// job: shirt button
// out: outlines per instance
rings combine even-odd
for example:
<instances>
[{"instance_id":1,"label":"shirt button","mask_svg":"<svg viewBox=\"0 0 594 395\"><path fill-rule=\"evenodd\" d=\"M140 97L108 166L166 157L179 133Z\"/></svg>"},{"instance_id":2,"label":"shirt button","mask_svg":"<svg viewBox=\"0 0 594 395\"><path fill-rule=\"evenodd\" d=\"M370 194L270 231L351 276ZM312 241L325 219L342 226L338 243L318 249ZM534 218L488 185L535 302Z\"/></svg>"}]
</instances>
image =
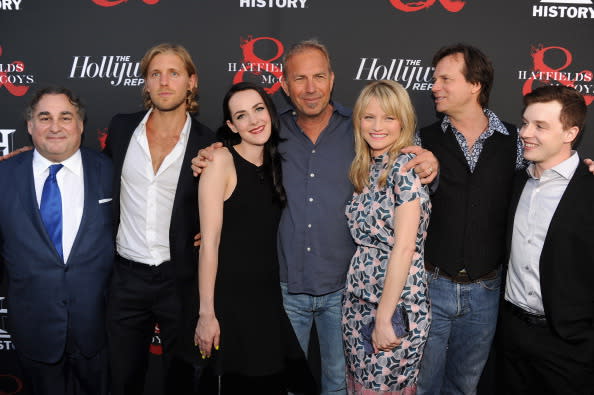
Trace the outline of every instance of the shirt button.
<instances>
[{"instance_id":1,"label":"shirt button","mask_svg":"<svg viewBox=\"0 0 594 395\"><path fill-rule=\"evenodd\" d=\"M312 178L316 176L315 175L314 173L310 173L310 177Z\"/></svg>"},{"instance_id":2,"label":"shirt button","mask_svg":"<svg viewBox=\"0 0 594 395\"><path fill-rule=\"evenodd\" d=\"M314 149L310 152L313 154L317 153L316 152L316 150Z\"/></svg>"},{"instance_id":3,"label":"shirt button","mask_svg":"<svg viewBox=\"0 0 594 395\"><path fill-rule=\"evenodd\" d=\"M312 248L308 247L306 248L307 252L310 252L312 250L310 249Z\"/></svg>"},{"instance_id":4,"label":"shirt button","mask_svg":"<svg viewBox=\"0 0 594 395\"><path fill-rule=\"evenodd\" d=\"M531 292L530 290L528 293L529 296L532 296L533 294L532 290Z\"/></svg>"},{"instance_id":5,"label":"shirt button","mask_svg":"<svg viewBox=\"0 0 594 395\"><path fill-rule=\"evenodd\" d=\"M312 224L309 224L307 225L309 229L310 228L312 227Z\"/></svg>"},{"instance_id":6,"label":"shirt button","mask_svg":"<svg viewBox=\"0 0 594 395\"><path fill-rule=\"evenodd\" d=\"M310 202L313 202L314 199L311 197L307 200Z\"/></svg>"},{"instance_id":7,"label":"shirt button","mask_svg":"<svg viewBox=\"0 0 594 395\"><path fill-rule=\"evenodd\" d=\"M525 270L529 271L529 266L525 266Z\"/></svg>"}]
</instances>

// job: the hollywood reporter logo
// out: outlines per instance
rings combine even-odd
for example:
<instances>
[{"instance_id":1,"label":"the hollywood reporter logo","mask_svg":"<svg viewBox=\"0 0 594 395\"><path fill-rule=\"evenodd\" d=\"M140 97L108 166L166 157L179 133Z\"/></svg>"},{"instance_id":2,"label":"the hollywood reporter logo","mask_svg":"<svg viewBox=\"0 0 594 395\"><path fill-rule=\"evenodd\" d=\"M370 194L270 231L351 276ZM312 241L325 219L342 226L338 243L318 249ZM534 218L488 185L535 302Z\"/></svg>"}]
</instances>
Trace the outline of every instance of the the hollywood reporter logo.
<instances>
[{"instance_id":1,"label":"the hollywood reporter logo","mask_svg":"<svg viewBox=\"0 0 594 395\"><path fill-rule=\"evenodd\" d=\"M4 88L14 96L22 96L26 94L30 87L22 84L29 84L34 82L33 76L29 75L25 75L21 74L25 71L25 66L23 62L19 60L17 60L10 63L0 63L0 89ZM3 51L0 45L0 56L2 56Z\"/></svg>"},{"instance_id":2,"label":"the hollywood reporter logo","mask_svg":"<svg viewBox=\"0 0 594 395\"><path fill-rule=\"evenodd\" d=\"M399 10L406 12L414 12L422 10L430 7L434 5L437 0L406 1L400 0L389 0L392 6ZM452 12L458 12L462 10L466 4L466 2L462 0L439 0L439 2L447 11Z\"/></svg>"},{"instance_id":3,"label":"the hollywood reporter logo","mask_svg":"<svg viewBox=\"0 0 594 395\"><path fill-rule=\"evenodd\" d=\"M246 78L246 73L259 77L261 83L268 94L272 94L278 91L281 85L282 74L283 74L282 64L274 62L280 59L284 51L284 47L281 41L272 37L260 37L254 38L250 36L246 39L241 38L240 45L243 55L241 63L230 62L228 65L228 71L235 72L233 83L243 82ZM260 58L256 53L255 45L259 42L267 42L272 43L275 47L275 54L267 59Z\"/></svg>"},{"instance_id":4,"label":"the hollywood reporter logo","mask_svg":"<svg viewBox=\"0 0 594 395\"><path fill-rule=\"evenodd\" d=\"M520 79L526 79L521 90L524 95L531 92L535 82L550 85L563 85L574 88L582 94L588 106L594 101L593 71L589 70L585 70L574 72L567 69L573 62L573 55L568 49L558 46L554 46L544 47L540 46L532 48L531 55L533 62L533 70L528 71L520 70L518 77ZM561 56L563 63L558 67L553 67L546 63L545 57L547 53L551 56Z\"/></svg>"},{"instance_id":5,"label":"the hollywood reporter logo","mask_svg":"<svg viewBox=\"0 0 594 395\"><path fill-rule=\"evenodd\" d=\"M111 7L119 5L128 1L129 0L92 0L93 2L94 3L100 6L105 7ZM142 2L146 4L151 5L157 4L160 0L141 0Z\"/></svg>"}]
</instances>

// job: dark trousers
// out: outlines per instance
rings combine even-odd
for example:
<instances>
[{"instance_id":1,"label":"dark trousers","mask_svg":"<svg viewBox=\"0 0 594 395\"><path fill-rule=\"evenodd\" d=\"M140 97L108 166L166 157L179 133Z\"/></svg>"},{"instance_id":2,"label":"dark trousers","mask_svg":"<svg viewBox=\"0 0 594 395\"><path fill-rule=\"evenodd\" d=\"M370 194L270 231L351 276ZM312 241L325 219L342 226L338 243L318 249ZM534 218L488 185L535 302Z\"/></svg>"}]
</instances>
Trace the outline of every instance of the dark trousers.
<instances>
[{"instance_id":1,"label":"dark trousers","mask_svg":"<svg viewBox=\"0 0 594 395\"><path fill-rule=\"evenodd\" d=\"M112 395L143 395L147 369L149 346L151 342L155 324L159 323L161 343L163 350L162 360L165 376L163 393L171 393L172 387L176 388L175 394L192 394L192 377L180 377L180 372L185 371L182 360L176 360L172 351L181 327L181 307L175 279L174 266L170 261L157 266L151 266L126 260L118 256L113 274L108 305L108 328L112 389ZM175 368L171 367L175 359ZM186 370L191 373L192 368Z\"/></svg>"},{"instance_id":2,"label":"dark trousers","mask_svg":"<svg viewBox=\"0 0 594 395\"><path fill-rule=\"evenodd\" d=\"M58 362L50 364L32 360L17 352L21 366L25 376L25 390L32 395L106 395L108 391L108 365L107 348L101 351L93 357L87 358L81 354L76 345L69 341L64 355Z\"/></svg>"},{"instance_id":3,"label":"dark trousers","mask_svg":"<svg viewBox=\"0 0 594 395\"><path fill-rule=\"evenodd\" d=\"M579 345L569 343L562 339L553 332L548 325L544 327L527 322L514 313L507 301L503 307L500 325L502 337L504 354L503 359L504 393L511 394L594 394L594 355L590 361L579 361L574 358Z\"/></svg>"}]
</instances>

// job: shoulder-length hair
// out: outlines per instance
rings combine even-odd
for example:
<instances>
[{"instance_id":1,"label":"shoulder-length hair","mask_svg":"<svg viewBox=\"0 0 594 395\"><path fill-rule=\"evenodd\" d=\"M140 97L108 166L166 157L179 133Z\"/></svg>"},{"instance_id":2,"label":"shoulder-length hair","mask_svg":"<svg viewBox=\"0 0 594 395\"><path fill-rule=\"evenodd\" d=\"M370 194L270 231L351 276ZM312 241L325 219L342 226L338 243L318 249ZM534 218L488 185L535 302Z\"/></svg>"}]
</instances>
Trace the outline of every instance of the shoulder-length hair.
<instances>
[{"instance_id":1,"label":"shoulder-length hair","mask_svg":"<svg viewBox=\"0 0 594 395\"><path fill-rule=\"evenodd\" d=\"M261 86L250 82L240 82L232 86L227 92L223 100L223 121L222 125L217 131L217 138L223 142L225 146L229 147L241 143L241 138L239 133L233 133L227 125L227 121L233 123L232 115L229 106L230 99L238 92L249 90L253 90L257 92L262 99L269 113L271 121L271 134L269 139L264 145L264 166L271 174L276 195L282 206L286 204L286 196L282 181L282 174L281 165L282 157L278 150L278 146L281 140L279 133L280 121L275 107L270 97Z\"/></svg>"},{"instance_id":2,"label":"shoulder-length hair","mask_svg":"<svg viewBox=\"0 0 594 395\"><path fill-rule=\"evenodd\" d=\"M416 127L416 118L413 106L406 90L399 83L389 80L382 80L372 82L363 88L355 104L353 112L353 118L355 145L355 157L351 165L349 176L358 194L369 184L369 174L371 163L371 156L369 146L363 137L361 127L361 120L371 99L375 98L384 112L397 118L401 125L400 134L395 142L388 150L389 159L387 168L381 174L377 184L381 188L385 186L388 174L399 154L401 149L412 144Z\"/></svg>"}]
</instances>

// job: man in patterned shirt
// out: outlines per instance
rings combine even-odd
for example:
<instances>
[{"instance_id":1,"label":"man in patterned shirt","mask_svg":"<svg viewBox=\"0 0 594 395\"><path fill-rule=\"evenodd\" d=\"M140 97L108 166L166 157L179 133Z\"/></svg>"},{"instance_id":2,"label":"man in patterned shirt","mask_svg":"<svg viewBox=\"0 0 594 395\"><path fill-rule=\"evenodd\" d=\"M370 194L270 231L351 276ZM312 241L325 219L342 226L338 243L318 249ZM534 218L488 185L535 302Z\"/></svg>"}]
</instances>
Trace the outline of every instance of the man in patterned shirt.
<instances>
[{"instance_id":1,"label":"man in patterned shirt","mask_svg":"<svg viewBox=\"0 0 594 395\"><path fill-rule=\"evenodd\" d=\"M501 121L487 106L494 73L491 62L479 49L460 44L440 49L433 58L434 84L432 90L437 111L446 115L441 120L420 130L419 136L423 147L433 152L439 160L441 167L438 190L431 196L433 207L425 248L425 261L429 285L429 295L432 307L432 324L422 360L418 386L419 394L459 393L474 394L488 356L496 325L500 293L501 266L505 258L505 238L508 203L515 170L524 166L516 126Z\"/></svg>"}]
</instances>

